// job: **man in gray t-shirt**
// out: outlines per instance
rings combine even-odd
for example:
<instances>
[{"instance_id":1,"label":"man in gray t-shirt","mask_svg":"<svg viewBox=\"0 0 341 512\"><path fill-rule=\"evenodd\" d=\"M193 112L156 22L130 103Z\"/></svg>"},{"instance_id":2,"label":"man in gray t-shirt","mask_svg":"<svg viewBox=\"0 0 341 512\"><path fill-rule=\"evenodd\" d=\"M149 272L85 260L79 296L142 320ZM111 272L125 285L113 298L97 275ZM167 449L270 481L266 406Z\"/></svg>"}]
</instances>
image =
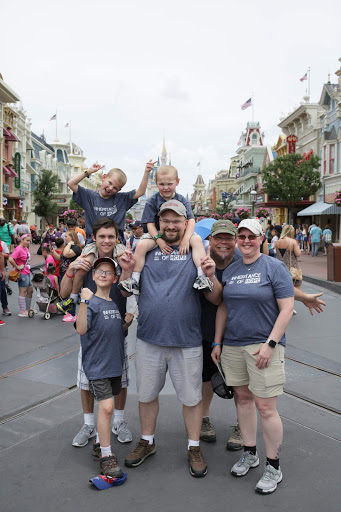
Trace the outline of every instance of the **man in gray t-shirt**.
<instances>
[{"instance_id":1,"label":"man in gray t-shirt","mask_svg":"<svg viewBox=\"0 0 341 512\"><path fill-rule=\"evenodd\" d=\"M188 437L188 449L187 454L191 476L199 477L206 476L207 468L199 444L202 419L202 401L201 388L202 366L202 351L200 325L200 299L192 285L196 275L196 269L192 259L191 253L180 255L178 249L184 235L187 224L187 215L185 206L179 201L173 199L162 204L159 212L161 237L174 249L170 255L164 255L157 247L147 255L145 265L141 277L136 353L136 368L142 436L134 451L125 458L125 466L132 467L140 465L146 457L155 453L154 433L158 412L158 396L164 386L168 370L177 395L183 406L183 414ZM215 275L215 265L208 250L207 256L202 260L201 266L206 275L212 280L214 286L212 292L206 292L206 298L217 305L221 299L222 287ZM122 270L122 281L130 275L128 266Z\"/></svg>"}]
</instances>

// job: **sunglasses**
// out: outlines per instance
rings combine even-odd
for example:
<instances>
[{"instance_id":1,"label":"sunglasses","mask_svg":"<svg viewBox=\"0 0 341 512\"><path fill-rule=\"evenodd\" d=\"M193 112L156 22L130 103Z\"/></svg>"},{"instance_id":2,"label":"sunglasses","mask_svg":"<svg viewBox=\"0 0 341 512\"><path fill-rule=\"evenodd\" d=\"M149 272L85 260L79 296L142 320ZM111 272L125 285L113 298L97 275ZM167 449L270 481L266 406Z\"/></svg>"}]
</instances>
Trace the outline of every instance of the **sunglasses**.
<instances>
[{"instance_id":1,"label":"sunglasses","mask_svg":"<svg viewBox=\"0 0 341 512\"><path fill-rule=\"evenodd\" d=\"M237 238L241 241L245 241L247 239L250 241L255 241L257 237L261 236L260 235L256 235L252 234L254 235L237 235Z\"/></svg>"}]
</instances>

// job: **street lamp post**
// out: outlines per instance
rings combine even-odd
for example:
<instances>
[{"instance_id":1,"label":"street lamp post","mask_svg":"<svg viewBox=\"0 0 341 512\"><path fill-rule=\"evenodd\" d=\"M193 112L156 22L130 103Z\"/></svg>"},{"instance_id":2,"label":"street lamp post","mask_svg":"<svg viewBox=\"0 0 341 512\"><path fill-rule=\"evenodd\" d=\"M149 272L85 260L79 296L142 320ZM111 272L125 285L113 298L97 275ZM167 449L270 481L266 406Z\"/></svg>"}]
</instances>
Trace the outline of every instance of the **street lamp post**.
<instances>
[{"instance_id":1,"label":"street lamp post","mask_svg":"<svg viewBox=\"0 0 341 512\"><path fill-rule=\"evenodd\" d=\"M257 196L257 192L255 190L251 190L250 194L251 198L251 217L255 216L254 215L254 209L256 201Z\"/></svg>"}]
</instances>

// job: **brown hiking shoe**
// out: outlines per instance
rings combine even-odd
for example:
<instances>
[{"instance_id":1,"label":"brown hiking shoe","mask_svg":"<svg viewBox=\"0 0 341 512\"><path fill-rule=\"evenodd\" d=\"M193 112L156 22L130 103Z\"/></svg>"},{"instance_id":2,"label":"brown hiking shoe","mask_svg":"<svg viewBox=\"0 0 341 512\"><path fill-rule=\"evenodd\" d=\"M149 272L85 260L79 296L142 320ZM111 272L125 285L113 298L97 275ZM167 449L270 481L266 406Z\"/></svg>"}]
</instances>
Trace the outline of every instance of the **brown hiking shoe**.
<instances>
[{"instance_id":1,"label":"brown hiking shoe","mask_svg":"<svg viewBox=\"0 0 341 512\"><path fill-rule=\"evenodd\" d=\"M190 466L190 474L194 477L204 477L207 473L207 466L205 461L200 447L198 446L190 446L187 454Z\"/></svg>"},{"instance_id":2,"label":"brown hiking shoe","mask_svg":"<svg viewBox=\"0 0 341 512\"><path fill-rule=\"evenodd\" d=\"M150 446L148 440L140 439L135 448L125 459L125 465L128 467L135 467L139 465L149 456L155 454L155 440Z\"/></svg>"},{"instance_id":3,"label":"brown hiking shoe","mask_svg":"<svg viewBox=\"0 0 341 512\"><path fill-rule=\"evenodd\" d=\"M216 434L212 424L211 423L209 417L204 417L202 421L202 425L201 429L200 438L203 441L211 443L212 442L216 442Z\"/></svg>"},{"instance_id":4,"label":"brown hiking shoe","mask_svg":"<svg viewBox=\"0 0 341 512\"><path fill-rule=\"evenodd\" d=\"M115 478L115 477L119 478L123 478L124 474L118 464L117 459L115 455L105 457L101 457L100 462L100 470L101 474Z\"/></svg>"},{"instance_id":5,"label":"brown hiking shoe","mask_svg":"<svg viewBox=\"0 0 341 512\"><path fill-rule=\"evenodd\" d=\"M241 432L238 423L237 425L233 427L233 430L231 435L227 442L226 449L230 451L235 451L239 450L243 448L243 441Z\"/></svg>"}]
</instances>

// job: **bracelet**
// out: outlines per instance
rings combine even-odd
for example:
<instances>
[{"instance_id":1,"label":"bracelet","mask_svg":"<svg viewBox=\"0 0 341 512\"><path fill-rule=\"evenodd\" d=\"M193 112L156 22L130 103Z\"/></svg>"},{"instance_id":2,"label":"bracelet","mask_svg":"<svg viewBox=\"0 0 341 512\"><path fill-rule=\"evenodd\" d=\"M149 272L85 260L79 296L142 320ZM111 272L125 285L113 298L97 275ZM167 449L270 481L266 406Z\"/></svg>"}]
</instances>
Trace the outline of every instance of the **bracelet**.
<instances>
[{"instance_id":1,"label":"bracelet","mask_svg":"<svg viewBox=\"0 0 341 512\"><path fill-rule=\"evenodd\" d=\"M65 274L68 278L73 279L74 278L74 274L71 276L69 276L67 272Z\"/></svg>"},{"instance_id":2,"label":"bracelet","mask_svg":"<svg viewBox=\"0 0 341 512\"><path fill-rule=\"evenodd\" d=\"M86 169L83 171L86 177L89 178L90 176L87 170Z\"/></svg>"},{"instance_id":3,"label":"bracelet","mask_svg":"<svg viewBox=\"0 0 341 512\"><path fill-rule=\"evenodd\" d=\"M211 345L211 348L213 348L217 346L221 346L223 344L221 343L216 343L214 341Z\"/></svg>"}]
</instances>

